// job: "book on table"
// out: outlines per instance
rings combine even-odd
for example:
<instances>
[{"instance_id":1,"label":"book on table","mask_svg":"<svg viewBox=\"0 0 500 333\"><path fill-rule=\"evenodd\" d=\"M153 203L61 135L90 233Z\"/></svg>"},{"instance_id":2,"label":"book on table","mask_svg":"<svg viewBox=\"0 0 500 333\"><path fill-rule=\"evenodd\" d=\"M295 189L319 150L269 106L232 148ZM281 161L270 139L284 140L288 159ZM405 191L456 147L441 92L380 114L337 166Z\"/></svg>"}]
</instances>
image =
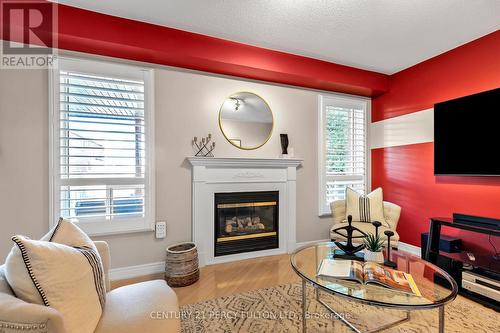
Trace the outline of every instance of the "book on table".
<instances>
[{"instance_id":1,"label":"book on table","mask_svg":"<svg viewBox=\"0 0 500 333\"><path fill-rule=\"evenodd\" d=\"M389 288L418 296L422 296L411 275L404 272L388 268L373 262L362 262L354 260L345 260L323 259L318 271L318 277L330 277L340 279L350 280L365 284L373 283Z\"/></svg>"}]
</instances>

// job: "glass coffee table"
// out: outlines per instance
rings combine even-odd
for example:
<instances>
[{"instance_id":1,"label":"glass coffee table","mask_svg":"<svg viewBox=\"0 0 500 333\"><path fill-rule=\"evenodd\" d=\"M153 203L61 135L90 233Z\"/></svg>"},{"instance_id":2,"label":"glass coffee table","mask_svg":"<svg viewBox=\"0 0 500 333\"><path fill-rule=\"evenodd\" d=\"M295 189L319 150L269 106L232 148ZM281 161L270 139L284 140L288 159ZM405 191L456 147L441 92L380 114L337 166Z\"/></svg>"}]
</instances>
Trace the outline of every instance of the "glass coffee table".
<instances>
[{"instance_id":1,"label":"glass coffee table","mask_svg":"<svg viewBox=\"0 0 500 333\"><path fill-rule=\"evenodd\" d=\"M311 284L315 289L316 300L321 304L331 313L355 332L361 333L360 329L356 327L342 315L321 299L321 293L342 297L348 300L362 303L368 305L396 309L405 312L405 316L398 320L370 330L369 332L377 332L400 324L410 319L410 310L439 309L439 332L444 333L444 306L456 297L458 290L457 284L450 275L438 267L416 256L400 251L394 250L390 251L391 260L398 264L396 269L411 274L422 296L417 296L392 289L373 284L364 285L356 282L328 277L317 277L319 267L323 259L332 259L337 246L332 242L324 242L297 249L291 256L291 263L292 267L302 280L302 314L303 332L306 332L306 319L307 303L306 290L307 284Z\"/></svg>"}]
</instances>

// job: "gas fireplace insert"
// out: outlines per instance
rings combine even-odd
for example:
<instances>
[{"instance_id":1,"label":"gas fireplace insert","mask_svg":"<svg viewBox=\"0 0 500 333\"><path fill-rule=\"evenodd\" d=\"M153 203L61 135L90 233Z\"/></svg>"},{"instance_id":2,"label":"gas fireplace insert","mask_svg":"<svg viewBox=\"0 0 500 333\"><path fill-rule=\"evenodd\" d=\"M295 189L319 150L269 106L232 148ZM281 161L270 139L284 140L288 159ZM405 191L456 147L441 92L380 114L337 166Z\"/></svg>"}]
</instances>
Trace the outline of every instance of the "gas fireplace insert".
<instances>
[{"instance_id":1,"label":"gas fireplace insert","mask_svg":"<svg viewBox=\"0 0 500 333\"><path fill-rule=\"evenodd\" d=\"M270 249L279 248L279 220L278 216L279 206L279 191L268 191L264 192L247 192L215 193L215 216L214 220L215 240L215 256L217 256Z\"/></svg>"}]
</instances>

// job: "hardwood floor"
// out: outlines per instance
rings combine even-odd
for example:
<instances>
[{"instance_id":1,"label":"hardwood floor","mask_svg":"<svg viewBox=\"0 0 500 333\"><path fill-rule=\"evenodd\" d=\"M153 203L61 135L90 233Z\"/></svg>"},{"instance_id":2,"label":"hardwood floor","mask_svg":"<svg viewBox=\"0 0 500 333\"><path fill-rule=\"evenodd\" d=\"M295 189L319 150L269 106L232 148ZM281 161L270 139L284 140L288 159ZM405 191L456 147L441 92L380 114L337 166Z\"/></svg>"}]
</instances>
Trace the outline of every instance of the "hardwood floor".
<instances>
[{"instance_id":1,"label":"hardwood floor","mask_svg":"<svg viewBox=\"0 0 500 333\"><path fill-rule=\"evenodd\" d=\"M208 266L201 268L199 281L189 287L174 288L178 298L180 306L201 302L215 298L237 294L257 289L273 287L278 285L290 283L297 283L301 281L291 267L289 254L252 259ZM459 296L454 303L457 307L447 306L447 316L454 319L448 319L447 324L450 332L470 332L474 331L481 332L494 332L487 328L495 326L495 313L473 302ZM405 330L419 332L424 328L427 332L430 325L437 317L434 313L426 317L427 311L421 311L411 315L413 319ZM112 282L112 288L153 279L163 279L163 273L136 278ZM205 322L208 328L215 324ZM319 330L316 332L326 332L326 330ZM456 318L466 318L466 320L460 320ZM357 307L354 311L360 311Z\"/></svg>"},{"instance_id":2,"label":"hardwood floor","mask_svg":"<svg viewBox=\"0 0 500 333\"><path fill-rule=\"evenodd\" d=\"M301 282L296 274L292 269L290 263L290 255L283 255L273 256L251 259L228 263L206 266L200 269L200 277L199 281L190 286L174 289L179 299L179 305L191 304L222 296L226 296L256 289L265 288L288 283ZM158 274L131 279L112 282L112 289L125 285L158 278L163 278L163 274Z\"/></svg>"}]
</instances>

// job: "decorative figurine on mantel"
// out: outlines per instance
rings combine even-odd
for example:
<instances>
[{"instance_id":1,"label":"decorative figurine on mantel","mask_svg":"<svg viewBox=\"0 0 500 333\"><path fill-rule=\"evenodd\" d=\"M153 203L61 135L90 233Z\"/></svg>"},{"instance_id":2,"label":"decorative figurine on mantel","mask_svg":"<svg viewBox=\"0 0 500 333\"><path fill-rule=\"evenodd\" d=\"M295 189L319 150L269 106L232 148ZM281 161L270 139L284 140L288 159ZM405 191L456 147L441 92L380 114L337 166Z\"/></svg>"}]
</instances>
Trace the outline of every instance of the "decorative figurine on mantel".
<instances>
[{"instance_id":1,"label":"decorative figurine on mantel","mask_svg":"<svg viewBox=\"0 0 500 333\"><path fill-rule=\"evenodd\" d=\"M215 142L211 141L213 136L209 133L207 137L202 138L199 141L197 137L193 137L192 144L196 151L195 156L210 157L214 157L213 153L215 146Z\"/></svg>"},{"instance_id":2,"label":"decorative figurine on mantel","mask_svg":"<svg viewBox=\"0 0 500 333\"><path fill-rule=\"evenodd\" d=\"M287 134L280 134L280 138L282 151L282 155L288 155L288 147L289 143L288 136Z\"/></svg>"},{"instance_id":3,"label":"decorative figurine on mantel","mask_svg":"<svg viewBox=\"0 0 500 333\"><path fill-rule=\"evenodd\" d=\"M294 149L293 147L289 147L289 141L288 134L280 134L280 138L281 148L282 153L280 154L281 158L293 158L294 156Z\"/></svg>"},{"instance_id":4,"label":"decorative figurine on mantel","mask_svg":"<svg viewBox=\"0 0 500 333\"><path fill-rule=\"evenodd\" d=\"M355 239L366 238L367 234L356 227L352 226L352 217L350 214L348 217L348 226L337 229L333 231L348 240L344 243L337 241L334 242L341 251L335 251L334 258L357 260L363 261L364 257L362 253L355 254L364 249L365 245L363 244L354 246L352 240ZM356 230L360 235L356 236L352 235ZM340 233L341 230L345 230L347 234Z\"/></svg>"}]
</instances>

